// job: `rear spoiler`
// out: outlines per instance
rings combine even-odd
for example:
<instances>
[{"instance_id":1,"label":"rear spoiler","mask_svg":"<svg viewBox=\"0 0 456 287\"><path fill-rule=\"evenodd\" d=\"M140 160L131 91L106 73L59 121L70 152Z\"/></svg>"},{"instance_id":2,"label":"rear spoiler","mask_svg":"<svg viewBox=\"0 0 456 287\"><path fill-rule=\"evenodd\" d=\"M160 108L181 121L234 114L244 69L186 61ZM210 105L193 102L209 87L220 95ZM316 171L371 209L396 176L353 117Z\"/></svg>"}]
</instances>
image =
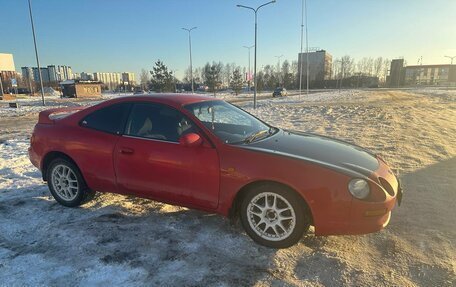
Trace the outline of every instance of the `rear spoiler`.
<instances>
[{"instance_id":1,"label":"rear spoiler","mask_svg":"<svg viewBox=\"0 0 456 287\"><path fill-rule=\"evenodd\" d=\"M53 124L56 120L61 119L69 115L84 109L87 107L79 106L78 107L74 107L56 108L46 110L39 113L39 116L38 123L43 124Z\"/></svg>"}]
</instances>

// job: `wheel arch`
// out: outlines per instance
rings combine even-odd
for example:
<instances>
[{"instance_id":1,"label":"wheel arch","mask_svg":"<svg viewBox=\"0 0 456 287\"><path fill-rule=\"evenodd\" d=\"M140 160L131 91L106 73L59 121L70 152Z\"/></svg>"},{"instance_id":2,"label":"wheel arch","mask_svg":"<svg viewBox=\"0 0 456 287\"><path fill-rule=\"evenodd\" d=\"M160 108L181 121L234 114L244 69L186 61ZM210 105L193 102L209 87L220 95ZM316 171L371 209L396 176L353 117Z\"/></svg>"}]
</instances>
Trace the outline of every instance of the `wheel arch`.
<instances>
[{"instance_id":1,"label":"wheel arch","mask_svg":"<svg viewBox=\"0 0 456 287\"><path fill-rule=\"evenodd\" d=\"M258 180L249 183L243 186L236 194L232 202L231 206L229 210L228 216L231 221L236 221L239 215L240 206L243 199L249 190L251 190L259 186L269 184L277 185L294 193L301 200L302 206L304 206L305 212L309 217L311 225L313 222L313 217L311 209L305 198L295 189L288 185L277 181L269 180Z\"/></svg>"},{"instance_id":2,"label":"wheel arch","mask_svg":"<svg viewBox=\"0 0 456 287\"><path fill-rule=\"evenodd\" d=\"M81 171L78 165L71 157L64 153L59 151L51 151L46 154L44 158L43 157L41 172L42 170L42 177L44 181L47 181L47 171L52 161L58 158L61 158L67 160L73 164L78 168L79 172L83 178L83 179L85 183L85 180Z\"/></svg>"}]
</instances>

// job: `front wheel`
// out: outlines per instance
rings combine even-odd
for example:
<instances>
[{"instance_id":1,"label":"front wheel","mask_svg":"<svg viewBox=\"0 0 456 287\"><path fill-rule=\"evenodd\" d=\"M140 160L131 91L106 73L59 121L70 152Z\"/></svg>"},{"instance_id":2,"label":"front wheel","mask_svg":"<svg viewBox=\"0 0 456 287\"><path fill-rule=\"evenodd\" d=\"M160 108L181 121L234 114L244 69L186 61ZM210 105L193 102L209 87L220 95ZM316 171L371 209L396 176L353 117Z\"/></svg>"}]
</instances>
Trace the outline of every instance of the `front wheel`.
<instances>
[{"instance_id":1,"label":"front wheel","mask_svg":"<svg viewBox=\"0 0 456 287\"><path fill-rule=\"evenodd\" d=\"M243 226L246 232L254 241L265 246L275 248L287 248L297 243L300 239L305 231L307 231L310 225L310 221L303 202L296 193L279 185L273 184L266 184L249 191L241 204L241 213L240 215Z\"/></svg>"},{"instance_id":2,"label":"front wheel","mask_svg":"<svg viewBox=\"0 0 456 287\"><path fill-rule=\"evenodd\" d=\"M65 206L70 207L78 206L88 201L93 198L95 192L88 189L82 176L77 166L68 160L61 158L59 158L52 161L47 171L47 180L50 191L56 201Z\"/></svg>"}]
</instances>

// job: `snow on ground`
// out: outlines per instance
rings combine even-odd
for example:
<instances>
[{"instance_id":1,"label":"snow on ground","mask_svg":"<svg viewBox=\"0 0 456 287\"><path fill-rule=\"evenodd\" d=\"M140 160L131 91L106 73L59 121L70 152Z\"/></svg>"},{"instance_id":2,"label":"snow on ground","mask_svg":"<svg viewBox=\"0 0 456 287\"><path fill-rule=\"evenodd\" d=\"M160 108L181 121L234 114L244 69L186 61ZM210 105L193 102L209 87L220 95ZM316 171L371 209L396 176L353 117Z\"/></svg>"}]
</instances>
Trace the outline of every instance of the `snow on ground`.
<instances>
[{"instance_id":1,"label":"snow on ground","mask_svg":"<svg viewBox=\"0 0 456 287\"><path fill-rule=\"evenodd\" d=\"M0 101L0 118L13 117L17 117L24 116L32 114L36 114L44 110L52 108L93 105L105 100L111 99L119 97L130 96L134 94L130 93L104 93L101 98L61 98L57 95L49 96L45 96L45 106L42 105L42 101L41 96L27 97L24 96L19 98L15 101L19 106L19 109L13 108L8 108L8 102L4 102Z\"/></svg>"},{"instance_id":2,"label":"snow on ground","mask_svg":"<svg viewBox=\"0 0 456 287\"><path fill-rule=\"evenodd\" d=\"M168 205L148 200L112 194L100 194L91 202L79 208L64 208L53 200L37 169L30 164L27 154L29 137L40 110L39 99L20 100L20 108L14 111L0 104L0 285L52 285L199 286L268 286L272 285L311 286L456 286L456 208L456 178L456 99L454 90L428 89L410 90L347 90L312 93L308 96L293 96L277 99L268 99L266 94L259 99L257 109L253 110L250 95L244 95L230 100L276 126L313 132L340 138L365 146L380 154L398 171L406 192L402 206L394 210L390 225L383 231L369 235L316 237L311 234L305 235L299 244L284 250L268 249L253 243L239 225L233 226L220 216ZM48 106L92 105L97 101L48 98Z\"/></svg>"}]
</instances>

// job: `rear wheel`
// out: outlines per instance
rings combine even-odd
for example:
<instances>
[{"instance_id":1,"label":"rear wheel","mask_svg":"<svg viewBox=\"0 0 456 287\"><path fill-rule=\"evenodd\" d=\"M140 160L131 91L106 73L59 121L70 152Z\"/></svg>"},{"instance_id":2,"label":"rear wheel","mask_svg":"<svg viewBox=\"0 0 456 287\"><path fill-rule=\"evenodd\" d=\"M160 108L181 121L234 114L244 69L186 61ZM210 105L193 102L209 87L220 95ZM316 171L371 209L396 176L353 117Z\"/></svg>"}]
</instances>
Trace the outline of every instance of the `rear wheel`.
<instances>
[{"instance_id":1,"label":"rear wheel","mask_svg":"<svg viewBox=\"0 0 456 287\"><path fill-rule=\"evenodd\" d=\"M309 217L306 212L306 209L298 195L292 191L277 184L266 184L249 191L241 204L241 220L244 228L249 236L255 241L265 246L275 248L284 248L289 247L297 243L301 238L303 233L308 230L310 223Z\"/></svg>"},{"instance_id":2,"label":"rear wheel","mask_svg":"<svg viewBox=\"0 0 456 287\"><path fill-rule=\"evenodd\" d=\"M80 172L76 165L66 159L58 158L51 162L47 171L47 180L50 191L56 201L65 206L70 207L78 206L90 200L94 197L95 192L88 189Z\"/></svg>"}]
</instances>

